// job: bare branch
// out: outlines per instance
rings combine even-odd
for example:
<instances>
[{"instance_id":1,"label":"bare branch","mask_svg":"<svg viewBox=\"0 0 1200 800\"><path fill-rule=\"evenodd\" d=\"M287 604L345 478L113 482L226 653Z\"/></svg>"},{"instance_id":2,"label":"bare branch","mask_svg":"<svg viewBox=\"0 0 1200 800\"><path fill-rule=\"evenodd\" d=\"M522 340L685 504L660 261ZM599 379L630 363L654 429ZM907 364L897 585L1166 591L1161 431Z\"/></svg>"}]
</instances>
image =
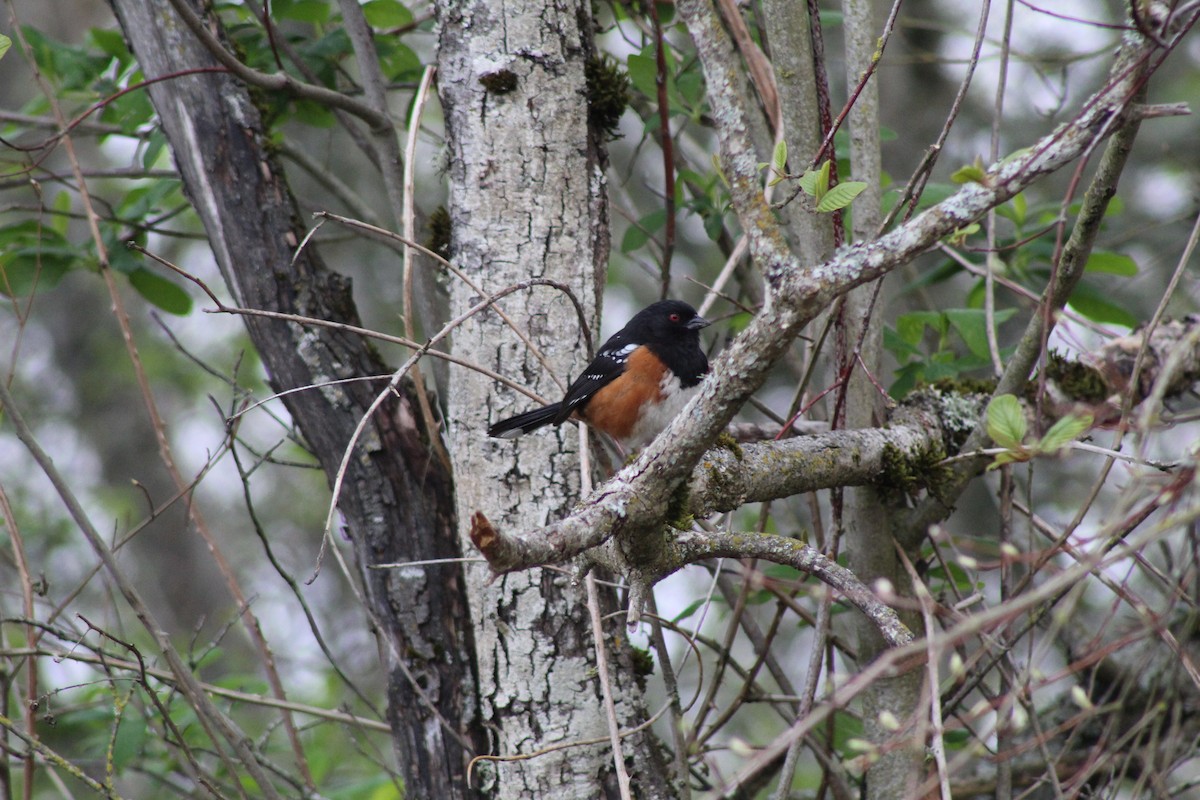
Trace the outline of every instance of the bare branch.
<instances>
[{"instance_id":1,"label":"bare branch","mask_svg":"<svg viewBox=\"0 0 1200 800\"><path fill-rule=\"evenodd\" d=\"M838 296L905 263L1043 177L1071 162L1113 129L1144 80L1153 44L1132 36L1122 44L1110 83L1086 101L1076 117L1024 150L991 166L981 181L964 186L958 193L877 240L846 246L823 264L807 269L793 259L756 179L757 168L747 134L742 100L728 92L725 65L709 63L718 47L710 40L720 29L700 0L688 0L678 6L695 38L708 76L714 112L720 123L722 156L735 204L757 261L774 293L767 308L745 329L715 363L698 396L637 459L591 495L579 511L540 530L517 536L493 530L482 550L497 572L565 561L601 543L618 531L642 531L660 522L675 488L685 479L700 456L747 399L764 381L768 371L801 329ZM1181 36L1195 20L1191 17L1174 32Z\"/></svg>"}]
</instances>

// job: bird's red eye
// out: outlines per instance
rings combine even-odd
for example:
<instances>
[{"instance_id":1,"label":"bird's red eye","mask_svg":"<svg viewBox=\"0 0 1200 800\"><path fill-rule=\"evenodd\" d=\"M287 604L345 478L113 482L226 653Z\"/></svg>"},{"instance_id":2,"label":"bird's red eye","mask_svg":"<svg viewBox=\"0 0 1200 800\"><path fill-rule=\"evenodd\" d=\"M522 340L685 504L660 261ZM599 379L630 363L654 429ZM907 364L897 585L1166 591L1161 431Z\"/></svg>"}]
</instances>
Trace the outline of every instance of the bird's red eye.
<instances>
[{"instance_id":1,"label":"bird's red eye","mask_svg":"<svg viewBox=\"0 0 1200 800\"><path fill-rule=\"evenodd\" d=\"M680 315L677 313L671 313L669 316L670 321L676 323L680 321Z\"/></svg>"}]
</instances>

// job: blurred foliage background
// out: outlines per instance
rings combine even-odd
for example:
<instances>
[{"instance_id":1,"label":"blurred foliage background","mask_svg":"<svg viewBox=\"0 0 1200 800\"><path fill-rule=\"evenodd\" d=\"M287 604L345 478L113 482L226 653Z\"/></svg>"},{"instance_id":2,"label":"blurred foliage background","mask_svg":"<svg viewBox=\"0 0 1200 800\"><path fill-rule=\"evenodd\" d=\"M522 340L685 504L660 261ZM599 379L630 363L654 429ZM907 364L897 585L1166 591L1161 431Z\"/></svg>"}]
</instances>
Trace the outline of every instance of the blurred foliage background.
<instances>
[{"instance_id":1,"label":"blurred foliage background","mask_svg":"<svg viewBox=\"0 0 1200 800\"><path fill-rule=\"evenodd\" d=\"M0 63L0 368L29 424L197 674L301 794L303 785L265 683L261 654L240 622L245 610L226 587L235 581L264 628L298 722L313 783L329 798L401 797L381 706L384 677L368 622L344 577L326 564L312 583L329 496L325 481L269 391L239 318L215 313L199 288L128 247L133 242L178 265L228 301L120 32L105 5L87 0L10 0L0 30L14 41ZM237 782L204 754L208 744L180 693L152 668L154 649L121 604L47 479L0 419L0 668L9 798L21 787L27 718L43 744L32 797L71 796L92 791L139 797L197 794L198 778L164 739L179 736L201 755L221 793ZM1088 277L1052 346L1078 353L1152 315L1197 217L1200 123L1193 115L1145 123ZM653 39L644 16L618 3L595 6L600 44L629 77L630 102L610 141L613 242L605 320L613 325L658 293L666 223ZM989 364L983 333L981 279L962 265L983 263L984 232L976 229L953 244L959 259L934 251L889 280L882 300L891 369L879 378L898 397L920 382L981 375ZM998 152L1009 153L1051 129L1105 78L1123 4L1069 2L1047 13L1016 3ZM944 0L907 1L879 72L888 206L941 130L971 56L977 9ZM672 293L695 301L721 268L738 233L711 156L715 148L699 67L669 4L663 4L671 79L667 87L678 168ZM263 94L302 211L327 210L379 224L384 200L370 165L322 106ZM274 72L283 40L321 83L351 88L354 61L333 0L278 0L271 4L276 49L248 3L218 3L236 50L249 65ZM1065 170L1000 210L999 274L1037 294L1049 274L1055 227L1073 171ZM956 190L955 173L989 153L1000 73L999 20L992 20L973 84L920 203L929 205ZM405 118L415 85L437 44L429 5L371 0L365 3L398 118ZM353 278L366 326L395 333L400 286L395 251L327 229L318 234L331 265ZM428 109L420 138L417 206L424 222L443 204L443 152L437 108ZM1154 102L1195 102L1200 96L1200 41L1193 36L1154 78ZM1030 491L1035 503L1068 516L1092 478L1087 474L1046 468ZM57 115L71 121L71 137L116 274L106 286ZM706 582L690 571L670 580L659 607L681 624L699 623ZM833 96L845 98L836 5L822 11ZM983 483L962 504L961 531L990 518L996 501ZM1033 306L1019 294L1003 295L1001 343L1009 343ZM1191 268L1166 306L1175 317L1196 312L1200 287ZM760 395L765 407L785 414L796 376L782 375ZM1156 444L1156 458L1176 459L1195 438L1194 427ZM114 303L121 301L147 383L140 386ZM797 504L766 524L813 527L807 507ZM778 653L802 659L804 630L781 632ZM183 499L164 464L166 450L195 491ZM726 303L719 329L735 332L748 316ZM991 580L963 570L942 577L970 589ZM735 740L757 724L750 713L728 730ZM854 719L840 716L839 742L854 738ZM208 530L199 531L185 504L201 507ZM1181 426L1191 422L1191 403L1172 410ZM795 574L771 567L765 578L790 581ZM719 606L704 622L715 633L723 611ZM746 15L769 31L753 2ZM760 523L751 509L743 528Z\"/></svg>"}]
</instances>

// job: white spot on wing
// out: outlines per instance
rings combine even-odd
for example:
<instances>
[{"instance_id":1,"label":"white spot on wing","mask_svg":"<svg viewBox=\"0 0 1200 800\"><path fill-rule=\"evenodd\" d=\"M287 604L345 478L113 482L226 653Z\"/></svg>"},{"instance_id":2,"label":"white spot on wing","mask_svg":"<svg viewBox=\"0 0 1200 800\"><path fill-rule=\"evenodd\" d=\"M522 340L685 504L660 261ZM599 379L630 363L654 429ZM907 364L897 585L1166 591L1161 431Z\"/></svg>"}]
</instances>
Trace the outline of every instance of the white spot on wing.
<instances>
[{"instance_id":1,"label":"white spot on wing","mask_svg":"<svg viewBox=\"0 0 1200 800\"><path fill-rule=\"evenodd\" d=\"M611 360L618 363L624 363L629 357L640 345L632 343L617 349L609 351L601 351L600 356Z\"/></svg>"}]
</instances>

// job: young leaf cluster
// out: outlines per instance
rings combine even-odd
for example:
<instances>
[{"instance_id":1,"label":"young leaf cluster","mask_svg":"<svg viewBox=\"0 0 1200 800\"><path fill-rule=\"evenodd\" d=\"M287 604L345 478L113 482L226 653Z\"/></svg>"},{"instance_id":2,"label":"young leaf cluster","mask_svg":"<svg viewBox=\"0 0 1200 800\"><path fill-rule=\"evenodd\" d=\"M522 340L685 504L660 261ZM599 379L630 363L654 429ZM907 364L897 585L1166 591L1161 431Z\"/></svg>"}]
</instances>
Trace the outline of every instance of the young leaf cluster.
<instances>
[{"instance_id":1,"label":"young leaf cluster","mask_svg":"<svg viewBox=\"0 0 1200 800\"><path fill-rule=\"evenodd\" d=\"M1042 437L1026 440L1028 427L1023 407L1015 395L1005 394L994 398L989 404L987 410L987 430L990 437L1004 451L996 455L987 469L991 470L1010 463L1028 461L1039 455L1048 456L1057 455L1091 427L1094 418L1087 414L1079 415L1069 414L1060 418Z\"/></svg>"}]
</instances>

